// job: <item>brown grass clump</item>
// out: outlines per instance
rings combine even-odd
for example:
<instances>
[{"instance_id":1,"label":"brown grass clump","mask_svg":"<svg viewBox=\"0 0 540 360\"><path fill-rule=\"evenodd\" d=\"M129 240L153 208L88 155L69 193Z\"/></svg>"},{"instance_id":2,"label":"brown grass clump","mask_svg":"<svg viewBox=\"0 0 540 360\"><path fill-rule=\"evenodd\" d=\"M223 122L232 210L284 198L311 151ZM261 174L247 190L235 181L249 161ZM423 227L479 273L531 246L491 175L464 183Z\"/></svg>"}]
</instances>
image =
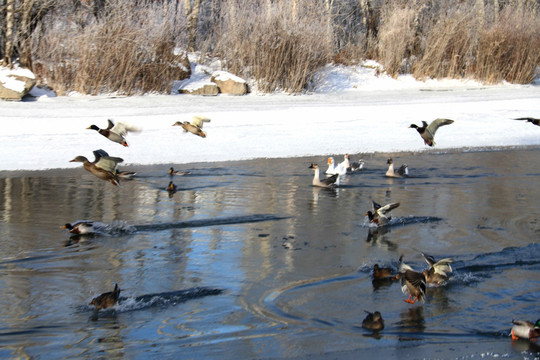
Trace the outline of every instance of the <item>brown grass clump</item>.
<instances>
[{"instance_id":1,"label":"brown grass clump","mask_svg":"<svg viewBox=\"0 0 540 360\"><path fill-rule=\"evenodd\" d=\"M35 64L37 64L38 76L59 93L74 91L93 95L101 93L112 92L128 95L151 92L169 92L172 80L184 78L189 67L181 64L181 58L174 54L175 43L170 36L167 23L155 24L148 12L157 11L162 9L138 8L127 5L116 5L102 17L81 28L70 31L58 31L54 28L48 30L35 51Z\"/></svg>"},{"instance_id":2,"label":"brown grass clump","mask_svg":"<svg viewBox=\"0 0 540 360\"><path fill-rule=\"evenodd\" d=\"M540 62L540 19L528 13L508 9L499 16L498 21L482 31L479 37L474 77L488 83L496 83L503 80L513 83L525 84L530 83L534 80L537 67Z\"/></svg>"},{"instance_id":3,"label":"brown grass clump","mask_svg":"<svg viewBox=\"0 0 540 360\"><path fill-rule=\"evenodd\" d=\"M332 42L331 29L327 20L319 11L318 7L310 6L310 2L306 1L304 6L290 7L292 3L286 2L274 4L270 7L254 4L247 6L237 7L233 3L227 10L224 30L217 45L217 51L220 57L224 59L229 70L237 74L255 79L258 89L263 92L283 91L290 92L301 92L305 90L311 80L316 69L328 63L332 52L331 47Z\"/></svg>"}]
</instances>

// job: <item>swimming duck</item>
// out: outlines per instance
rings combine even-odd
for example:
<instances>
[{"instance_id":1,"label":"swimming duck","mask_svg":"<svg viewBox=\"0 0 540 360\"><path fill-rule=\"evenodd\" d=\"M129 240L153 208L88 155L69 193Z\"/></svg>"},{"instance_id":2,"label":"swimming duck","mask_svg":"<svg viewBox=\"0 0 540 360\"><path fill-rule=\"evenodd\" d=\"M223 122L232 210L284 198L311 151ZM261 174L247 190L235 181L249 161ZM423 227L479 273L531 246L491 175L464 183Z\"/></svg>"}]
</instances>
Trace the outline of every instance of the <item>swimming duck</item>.
<instances>
[{"instance_id":1,"label":"swimming duck","mask_svg":"<svg viewBox=\"0 0 540 360\"><path fill-rule=\"evenodd\" d=\"M136 176L137 173L136 172L126 171L121 171L115 170L114 174L119 178L124 179L131 179Z\"/></svg>"},{"instance_id":2,"label":"swimming duck","mask_svg":"<svg viewBox=\"0 0 540 360\"><path fill-rule=\"evenodd\" d=\"M439 285L443 282L447 281L448 277L447 273L449 273L453 271L450 264L454 261L450 258L445 258L437 261L431 256L422 253L422 255L429 266L429 269L423 271L424 276L425 278L426 284L432 284Z\"/></svg>"},{"instance_id":3,"label":"swimming duck","mask_svg":"<svg viewBox=\"0 0 540 360\"><path fill-rule=\"evenodd\" d=\"M119 288L117 284L116 283L113 291L104 293L96 297L91 301L90 305L94 305L96 310L97 311L111 307L115 305L118 301L119 295L121 290Z\"/></svg>"},{"instance_id":4,"label":"swimming duck","mask_svg":"<svg viewBox=\"0 0 540 360\"><path fill-rule=\"evenodd\" d=\"M174 193L176 193L177 189L176 185L171 181L170 181L166 189L168 191L170 199L172 196L173 198Z\"/></svg>"},{"instance_id":5,"label":"swimming duck","mask_svg":"<svg viewBox=\"0 0 540 360\"><path fill-rule=\"evenodd\" d=\"M391 217L387 215L390 211L398 207L401 203L390 203L386 205L382 206L376 202L372 201L372 211L367 211L365 215L368 216L369 222L375 224L379 226L383 226L387 224L391 219Z\"/></svg>"},{"instance_id":6,"label":"swimming duck","mask_svg":"<svg viewBox=\"0 0 540 360\"><path fill-rule=\"evenodd\" d=\"M408 168L407 164L402 164L396 171L394 168L393 161L392 157L387 160L387 164L389 165L388 169L386 173L386 177L392 177L397 178L404 177L408 176Z\"/></svg>"},{"instance_id":7,"label":"swimming duck","mask_svg":"<svg viewBox=\"0 0 540 360\"><path fill-rule=\"evenodd\" d=\"M111 157L103 150L97 150L93 151L95 158L94 162L90 162L86 157L82 156L78 156L69 162L79 162L83 163L83 167L88 171L97 177L101 179L109 181L115 185L119 185L119 181L118 177L115 173L116 169L118 163L123 162L123 159L116 157Z\"/></svg>"},{"instance_id":8,"label":"swimming duck","mask_svg":"<svg viewBox=\"0 0 540 360\"><path fill-rule=\"evenodd\" d=\"M171 167L168 172L170 176L178 175L181 176L190 174L190 171L175 170L173 169L175 168Z\"/></svg>"},{"instance_id":9,"label":"swimming duck","mask_svg":"<svg viewBox=\"0 0 540 360\"><path fill-rule=\"evenodd\" d=\"M339 184L340 178L338 174L336 174L324 179L319 179L319 168L317 164L312 163L309 167L310 168L314 170L314 175L312 183L313 186L329 188L331 188L339 186Z\"/></svg>"},{"instance_id":10,"label":"swimming duck","mask_svg":"<svg viewBox=\"0 0 540 360\"><path fill-rule=\"evenodd\" d=\"M540 119L538 119L530 117L523 117L521 118L517 118L514 120L524 120L538 126L540 126Z\"/></svg>"},{"instance_id":11,"label":"swimming duck","mask_svg":"<svg viewBox=\"0 0 540 360\"><path fill-rule=\"evenodd\" d=\"M403 263L403 256L401 256L399 260L400 261L399 272L395 277L395 279L400 279L401 281L402 291L404 294L409 293L409 298L403 301L408 303L413 304L418 300L424 302L426 291L426 285L425 278L423 274L415 271L409 266ZM415 296L414 300L410 301L412 296Z\"/></svg>"},{"instance_id":12,"label":"swimming duck","mask_svg":"<svg viewBox=\"0 0 540 360\"><path fill-rule=\"evenodd\" d=\"M186 121L182 122L178 121L173 124L172 126L181 126L184 130L184 132L189 132L200 137L204 138L208 135L202 129L204 122L209 122L212 120L208 118L203 116L194 116L191 122Z\"/></svg>"},{"instance_id":13,"label":"swimming duck","mask_svg":"<svg viewBox=\"0 0 540 360\"><path fill-rule=\"evenodd\" d=\"M434 137L437 130L440 126L448 125L453 123L454 120L439 118L430 123L429 125L424 121L422 121L422 126L420 127L414 124L410 124L409 128L415 128L423 139L425 144L429 146L434 146L435 142L434 141Z\"/></svg>"},{"instance_id":14,"label":"swimming duck","mask_svg":"<svg viewBox=\"0 0 540 360\"><path fill-rule=\"evenodd\" d=\"M90 125L87 129L95 130L102 135L112 141L120 144L126 147L129 147L125 138L128 132L140 132L141 130L137 127L120 122L114 124L112 120L108 118L108 125L106 129L102 129L95 125Z\"/></svg>"},{"instance_id":15,"label":"swimming duck","mask_svg":"<svg viewBox=\"0 0 540 360\"><path fill-rule=\"evenodd\" d=\"M380 330L384 329L384 321L379 311L371 312L370 312L366 310L364 311L368 314L365 318L362 323L362 327L369 329L376 330Z\"/></svg>"},{"instance_id":16,"label":"swimming duck","mask_svg":"<svg viewBox=\"0 0 540 360\"><path fill-rule=\"evenodd\" d=\"M373 267L373 279L376 280L380 280L391 279L395 278L395 275L393 269L389 268L385 268L381 267L377 264L376 263Z\"/></svg>"},{"instance_id":17,"label":"swimming duck","mask_svg":"<svg viewBox=\"0 0 540 360\"><path fill-rule=\"evenodd\" d=\"M511 336L514 341L520 338L531 340L535 339L540 337L540 318L533 324L532 322L525 320L512 320L513 326L511 332Z\"/></svg>"},{"instance_id":18,"label":"swimming duck","mask_svg":"<svg viewBox=\"0 0 540 360\"><path fill-rule=\"evenodd\" d=\"M349 162L349 166L347 170L347 172L352 172L359 171L363 170L364 164L363 158L362 160L361 158L358 162L354 162L350 163L350 158L349 154L344 155L346 156Z\"/></svg>"},{"instance_id":19,"label":"swimming duck","mask_svg":"<svg viewBox=\"0 0 540 360\"><path fill-rule=\"evenodd\" d=\"M71 223L67 223L61 228L63 229L67 229L71 232L69 233L78 234L90 234L95 232L93 225L94 225L93 221L76 221L78 222Z\"/></svg>"}]
</instances>

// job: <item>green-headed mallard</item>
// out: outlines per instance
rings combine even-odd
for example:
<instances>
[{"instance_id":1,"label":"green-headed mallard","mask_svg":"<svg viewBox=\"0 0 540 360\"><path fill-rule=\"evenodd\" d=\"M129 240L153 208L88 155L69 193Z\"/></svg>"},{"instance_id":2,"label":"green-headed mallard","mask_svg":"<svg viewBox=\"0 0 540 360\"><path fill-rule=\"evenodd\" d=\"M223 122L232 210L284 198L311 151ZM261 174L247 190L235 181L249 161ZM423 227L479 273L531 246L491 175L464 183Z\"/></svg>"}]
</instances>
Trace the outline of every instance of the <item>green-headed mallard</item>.
<instances>
[{"instance_id":1,"label":"green-headed mallard","mask_svg":"<svg viewBox=\"0 0 540 360\"><path fill-rule=\"evenodd\" d=\"M511 332L512 339L515 340L521 338L529 340L536 339L540 337L540 318L533 324L532 322L525 320L512 320L513 326Z\"/></svg>"},{"instance_id":2,"label":"green-headed mallard","mask_svg":"<svg viewBox=\"0 0 540 360\"><path fill-rule=\"evenodd\" d=\"M429 269L423 271L424 277L425 275L426 284L434 284L438 285L448 280L448 273L453 271L450 264L454 261L450 258L445 258L437 261L431 256L422 253L422 255L429 266Z\"/></svg>"},{"instance_id":3,"label":"green-headed mallard","mask_svg":"<svg viewBox=\"0 0 540 360\"><path fill-rule=\"evenodd\" d=\"M408 176L408 165L406 164L402 164L398 169L394 169L393 160L394 159L390 158L386 161L389 166L387 171L385 175L388 177L399 178Z\"/></svg>"},{"instance_id":4,"label":"green-headed mallard","mask_svg":"<svg viewBox=\"0 0 540 360\"><path fill-rule=\"evenodd\" d=\"M118 302L119 296L121 290L119 288L117 284L116 283L113 291L104 293L96 297L91 301L90 305L94 305L96 310L99 311L99 310L108 308L113 306Z\"/></svg>"},{"instance_id":5,"label":"green-headed mallard","mask_svg":"<svg viewBox=\"0 0 540 360\"><path fill-rule=\"evenodd\" d=\"M112 141L120 144L126 147L129 146L125 138L128 132L140 132L141 130L137 127L120 122L114 124L112 120L108 118L108 125L106 129L102 129L95 125L90 125L87 129L95 130L102 135Z\"/></svg>"},{"instance_id":6,"label":"green-headed mallard","mask_svg":"<svg viewBox=\"0 0 540 360\"><path fill-rule=\"evenodd\" d=\"M365 318L362 323L362 327L369 329L376 330L380 330L384 329L384 321L379 311L371 312L370 312L366 310L364 311L368 314Z\"/></svg>"},{"instance_id":7,"label":"green-headed mallard","mask_svg":"<svg viewBox=\"0 0 540 360\"><path fill-rule=\"evenodd\" d=\"M415 271L409 266L403 263L403 255L400 258L399 272L394 279L401 279L402 292L405 294L409 293L409 298L403 301L413 304L418 300L424 302L426 291L426 285L425 278L423 274ZM415 296L414 300L410 301L412 296Z\"/></svg>"},{"instance_id":8,"label":"green-headed mallard","mask_svg":"<svg viewBox=\"0 0 540 360\"><path fill-rule=\"evenodd\" d=\"M309 168L314 170L314 175L312 183L312 185L317 187L332 188L339 186L340 178L338 174L335 174L321 180L319 177L319 168L317 164L313 163L309 166Z\"/></svg>"},{"instance_id":9,"label":"green-headed mallard","mask_svg":"<svg viewBox=\"0 0 540 360\"><path fill-rule=\"evenodd\" d=\"M101 179L109 181L115 185L119 185L119 180L117 175L115 175L116 168L118 163L123 162L123 159L116 157L110 157L105 151L100 149L93 152L95 157L95 162L90 162L85 156L78 156L69 162L79 162L83 163L83 167L88 171L97 177Z\"/></svg>"},{"instance_id":10,"label":"green-headed mallard","mask_svg":"<svg viewBox=\"0 0 540 360\"><path fill-rule=\"evenodd\" d=\"M83 235L81 234L90 234L95 232L94 227L93 228L94 223L93 221L83 220L80 221L77 221L73 223L67 223L61 228L63 229L67 229L71 232L70 233Z\"/></svg>"},{"instance_id":11,"label":"green-headed mallard","mask_svg":"<svg viewBox=\"0 0 540 360\"><path fill-rule=\"evenodd\" d=\"M208 118L203 116L194 116L191 122L186 121L182 122L178 121L173 124L172 126L181 126L184 130L184 132L189 132L200 137L204 138L208 135L202 130L204 122L209 122L212 120Z\"/></svg>"},{"instance_id":12,"label":"green-headed mallard","mask_svg":"<svg viewBox=\"0 0 540 360\"><path fill-rule=\"evenodd\" d=\"M398 207L401 203L390 203L383 206L373 201L372 202L372 211L367 211L365 215L367 216L370 223L374 223L378 226L383 226L387 224L391 219L391 217L387 215L390 211Z\"/></svg>"},{"instance_id":13,"label":"green-headed mallard","mask_svg":"<svg viewBox=\"0 0 540 360\"><path fill-rule=\"evenodd\" d=\"M438 118L430 123L429 125L424 121L422 121L422 126L420 127L414 124L410 124L409 128L415 128L423 139L425 144L429 146L433 146L435 144L434 139L435 134L438 128L441 126L452 124L455 120L446 119L442 118Z\"/></svg>"}]
</instances>

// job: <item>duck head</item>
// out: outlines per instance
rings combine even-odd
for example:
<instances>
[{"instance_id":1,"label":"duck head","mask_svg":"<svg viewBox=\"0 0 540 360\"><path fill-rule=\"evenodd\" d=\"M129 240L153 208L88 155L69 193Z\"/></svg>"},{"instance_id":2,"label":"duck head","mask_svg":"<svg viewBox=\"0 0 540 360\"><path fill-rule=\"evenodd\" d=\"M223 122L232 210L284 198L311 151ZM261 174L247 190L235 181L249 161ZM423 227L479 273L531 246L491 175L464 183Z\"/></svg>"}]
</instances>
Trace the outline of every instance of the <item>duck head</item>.
<instances>
[{"instance_id":1,"label":"duck head","mask_svg":"<svg viewBox=\"0 0 540 360\"><path fill-rule=\"evenodd\" d=\"M66 229L71 230L73 229L73 227L70 223L66 223L62 228L62 229Z\"/></svg>"},{"instance_id":2,"label":"duck head","mask_svg":"<svg viewBox=\"0 0 540 360\"><path fill-rule=\"evenodd\" d=\"M388 158L390 159L387 159L387 164L389 165L393 163L393 159L392 158Z\"/></svg>"},{"instance_id":3,"label":"duck head","mask_svg":"<svg viewBox=\"0 0 540 360\"><path fill-rule=\"evenodd\" d=\"M98 126L94 125L92 125L87 128L88 129L99 131L100 130Z\"/></svg>"},{"instance_id":4,"label":"duck head","mask_svg":"<svg viewBox=\"0 0 540 360\"><path fill-rule=\"evenodd\" d=\"M68 161L71 162L80 162L85 163L83 162L88 162L88 159L86 157L82 156L78 156L76 157L72 160Z\"/></svg>"}]
</instances>

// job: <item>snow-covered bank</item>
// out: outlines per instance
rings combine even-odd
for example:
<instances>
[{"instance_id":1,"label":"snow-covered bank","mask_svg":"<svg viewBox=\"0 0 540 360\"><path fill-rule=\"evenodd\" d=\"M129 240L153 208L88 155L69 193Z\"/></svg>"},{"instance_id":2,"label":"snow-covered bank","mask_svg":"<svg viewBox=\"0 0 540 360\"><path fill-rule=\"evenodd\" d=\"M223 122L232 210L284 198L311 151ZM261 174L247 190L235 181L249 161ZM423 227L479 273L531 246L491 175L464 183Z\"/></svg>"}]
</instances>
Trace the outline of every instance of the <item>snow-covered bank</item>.
<instances>
[{"instance_id":1,"label":"snow-covered bank","mask_svg":"<svg viewBox=\"0 0 540 360\"><path fill-rule=\"evenodd\" d=\"M0 170L64 168L81 166L68 161L80 154L92 159L92 150L104 148L110 155L124 158L123 167L139 164L182 163L312 155L326 156L330 154L412 151L428 150L416 130L408 128L410 124L442 117L454 119L455 123L440 129L436 137L435 150L466 147L513 146L540 145L540 127L513 118L527 116L540 117L540 85L521 86L509 85L485 87L475 83L453 82L419 82L406 78L396 80L353 71L333 68L322 79L324 92L307 95L265 95L198 97L187 95L121 97L40 97L35 101L17 102L0 102L3 125L0 134ZM93 124L105 128L108 118L131 123L142 128L142 133L128 135L129 147L125 148L86 128ZM172 127L173 122L189 120L196 114L208 116L213 121L205 125L206 139L183 133L179 127Z\"/></svg>"}]
</instances>

